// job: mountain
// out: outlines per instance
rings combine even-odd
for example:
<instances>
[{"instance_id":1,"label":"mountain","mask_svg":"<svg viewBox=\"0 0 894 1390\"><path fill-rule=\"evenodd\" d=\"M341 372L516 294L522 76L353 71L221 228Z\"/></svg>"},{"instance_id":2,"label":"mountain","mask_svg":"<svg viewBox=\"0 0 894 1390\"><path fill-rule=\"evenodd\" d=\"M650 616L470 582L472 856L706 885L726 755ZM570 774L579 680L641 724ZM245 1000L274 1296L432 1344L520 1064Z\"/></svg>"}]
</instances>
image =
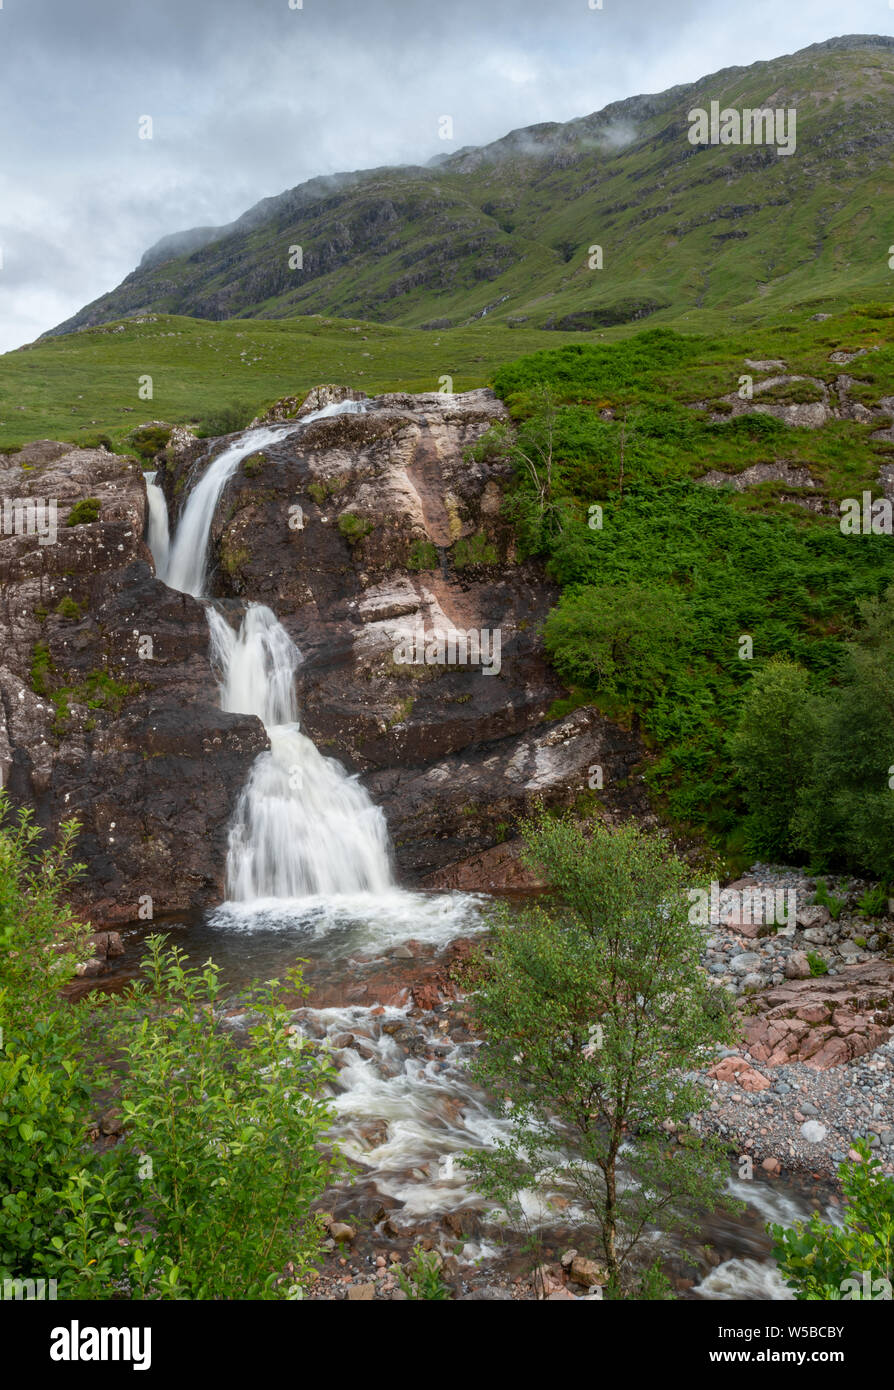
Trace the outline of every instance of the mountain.
<instances>
[{"instance_id":1,"label":"mountain","mask_svg":"<svg viewBox=\"0 0 894 1390\"><path fill-rule=\"evenodd\" d=\"M256 205L229 226L199 228L162 238L121 285L51 331L55 335L150 311L209 319L290 317L318 313L424 328L446 328L486 316L539 328L592 329L654 316L656 323L713 313L746 323L795 305L878 297L890 287L887 247L893 236L881 213L894 191L890 152L894 138L894 37L853 35L835 38L773 60L731 68L657 95L636 96L569 123L531 125L482 148L465 148L420 167L383 168L314 179ZM787 156L772 144L692 144L688 113L716 101L720 108L795 109L796 148ZM303 268L289 269L290 247L302 247ZM602 246L603 268L588 267L592 245Z\"/></svg>"}]
</instances>

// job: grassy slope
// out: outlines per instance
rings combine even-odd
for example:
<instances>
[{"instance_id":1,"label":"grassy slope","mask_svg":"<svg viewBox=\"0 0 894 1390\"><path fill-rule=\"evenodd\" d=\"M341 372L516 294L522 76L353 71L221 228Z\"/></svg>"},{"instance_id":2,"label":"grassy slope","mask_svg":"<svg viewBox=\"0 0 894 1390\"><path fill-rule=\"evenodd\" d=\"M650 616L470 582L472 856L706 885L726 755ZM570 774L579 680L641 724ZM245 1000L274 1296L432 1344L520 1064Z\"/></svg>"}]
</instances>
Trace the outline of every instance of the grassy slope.
<instances>
[{"instance_id":1,"label":"grassy slope","mask_svg":"<svg viewBox=\"0 0 894 1390\"><path fill-rule=\"evenodd\" d=\"M321 382L339 382L373 394L387 390L437 391L442 376L451 374L455 391L485 384L501 362L557 340L557 336L487 324L442 334L317 317L285 321L204 321L161 315L151 322L127 322L119 333L109 326L51 339L0 357L0 448L41 437L78 441L106 432L119 444L135 425L154 419L183 424L236 401L260 408L283 395L300 393ZM153 400L139 400L139 377L152 376ZM562 334L557 341L578 341L578 334Z\"/></svg>"}]
</instances>

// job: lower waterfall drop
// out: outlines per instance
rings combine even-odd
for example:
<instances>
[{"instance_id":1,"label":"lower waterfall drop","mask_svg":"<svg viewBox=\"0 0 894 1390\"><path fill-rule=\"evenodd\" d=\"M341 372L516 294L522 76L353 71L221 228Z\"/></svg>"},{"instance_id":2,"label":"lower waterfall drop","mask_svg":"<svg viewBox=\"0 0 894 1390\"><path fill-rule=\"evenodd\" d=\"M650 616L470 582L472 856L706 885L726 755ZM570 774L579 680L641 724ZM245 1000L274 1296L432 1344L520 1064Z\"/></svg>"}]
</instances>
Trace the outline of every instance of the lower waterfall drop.
<instances>
[{"instance_id":1,"label":"lower waterfall drop","mask_svg":"<svg viewBox=\"0 0 894 1390\"><path fill-rule=\"evenodd\" d=\"M246 610L238 635L215 607L206 609L212 638L212 657L220 673L221 705L226 711L256 715L264 723L272 747L256 759L236 806L230 831L227 866L227 896L231 901L385 892L393 887L386 818L355 779L336 760L324 757L300 730L293 678L302 656L269 607L252 603Z\"/></svg>"}]
</instances>

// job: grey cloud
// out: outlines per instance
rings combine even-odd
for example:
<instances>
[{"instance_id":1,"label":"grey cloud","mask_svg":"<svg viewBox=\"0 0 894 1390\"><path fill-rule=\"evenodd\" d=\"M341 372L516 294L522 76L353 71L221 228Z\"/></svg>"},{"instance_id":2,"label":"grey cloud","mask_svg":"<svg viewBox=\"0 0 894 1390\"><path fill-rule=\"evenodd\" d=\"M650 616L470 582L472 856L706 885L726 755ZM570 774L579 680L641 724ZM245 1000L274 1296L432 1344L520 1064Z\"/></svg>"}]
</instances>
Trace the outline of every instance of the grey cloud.
<instances>
[{"instance_id":1,"label":"grey cloud","mask_svg":"<svg viewBox=\"0 0 894 1390\"><path fill-rule=\"evenodd\" d=\"M256 202L312 177L394 163L415 163L499 139L515 128L583 116L634 93L659 91L729 65L777 56L840 32L844 22L838 0L757 0L745 11L688 0L605 0L601 12L581 0L305 0L301 11L277 0L4 0L0 23L0 239L6 268L0 272L0 351L33 338L121 280L160 237L199 225L226 225ZM846 22L849 32L876 32L882 20L877 0L850 0ZM453 115L455 140L439 140L437 121L442 114ZM139 141L137 123L142 114L154 117L154 139ZM610 128L602 138L613 143L635 137L635 132Z\"/></svg>"}]
</instances>

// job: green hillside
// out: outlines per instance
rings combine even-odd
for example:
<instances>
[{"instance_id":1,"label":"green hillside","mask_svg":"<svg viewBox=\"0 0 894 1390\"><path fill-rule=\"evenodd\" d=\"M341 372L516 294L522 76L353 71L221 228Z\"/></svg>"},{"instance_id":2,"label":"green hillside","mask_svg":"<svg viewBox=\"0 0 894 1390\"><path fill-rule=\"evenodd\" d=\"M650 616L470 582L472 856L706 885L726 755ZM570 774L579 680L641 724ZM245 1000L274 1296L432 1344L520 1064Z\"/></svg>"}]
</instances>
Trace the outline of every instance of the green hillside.
<instances>
[{"instance_id":1,"label":"green hillside","mask_svg":"<svg viewBox=\"0 0 894 1390\"><path fill-rule=\"evenodd\" d=\"M438 330L474 322L532 328L597 328L643 319L713 330L763 321L797 305L834 309L889 293L888 247L894 242L890 149L894 135L894 38L853 35L818 44L791 56L727 70L658 95L635 97L573 122L530 127L483 148L464 150L426 167L388 168L316 180L261 203L228 228L196 230L164 239L117 289L89 305L55 331L65 332L148 311L210 319L279 319L316 313ZM732 108L795 108L798 143L789 157L768 145L691 145L687 113L714 100ZM602 246L603 269L589 269L589 247ZM290 247L302 247L303 269L289 269Z\"/></svg>"}]
</instances>

